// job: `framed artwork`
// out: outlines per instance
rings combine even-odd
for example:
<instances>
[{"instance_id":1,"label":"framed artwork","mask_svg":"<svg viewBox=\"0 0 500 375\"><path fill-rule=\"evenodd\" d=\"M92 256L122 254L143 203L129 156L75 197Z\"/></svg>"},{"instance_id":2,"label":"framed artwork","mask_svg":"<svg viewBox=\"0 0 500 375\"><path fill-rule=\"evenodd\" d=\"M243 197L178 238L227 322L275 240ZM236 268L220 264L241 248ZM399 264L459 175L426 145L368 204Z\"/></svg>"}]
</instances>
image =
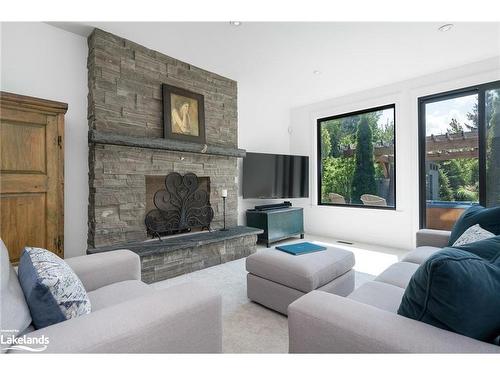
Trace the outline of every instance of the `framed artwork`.
<instances>
[{"instance_id":1,"label":"framed artwork","mask_svg":"<svg viewBox=\"0 0 500 375\"><path fill-rule=\"evenodd\" d=\"M163 106L164 138L201 143L206 143L205 132L204 99L203 95L191 92L187 90L166 84L162 84Z\"/></svg>"}]
</instances>

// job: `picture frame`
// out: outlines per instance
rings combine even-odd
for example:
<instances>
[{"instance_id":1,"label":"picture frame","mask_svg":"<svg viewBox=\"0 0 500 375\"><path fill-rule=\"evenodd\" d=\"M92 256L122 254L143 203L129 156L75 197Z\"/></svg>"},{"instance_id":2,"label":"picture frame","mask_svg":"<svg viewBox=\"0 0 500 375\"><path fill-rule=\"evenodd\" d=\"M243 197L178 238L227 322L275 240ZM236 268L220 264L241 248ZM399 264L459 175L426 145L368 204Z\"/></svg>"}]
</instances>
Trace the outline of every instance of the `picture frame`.
<instances>
[{"instance_id":1,"label":"picture frame","mask_svg":"<svg viewBox=\"0 0 500 375\"><path fill-rule=\"evenodd\" d=\"M163 114L164 138L206 144L205 127L204 96L185 89L162 83Z\"/></svg>"}]
</instances>

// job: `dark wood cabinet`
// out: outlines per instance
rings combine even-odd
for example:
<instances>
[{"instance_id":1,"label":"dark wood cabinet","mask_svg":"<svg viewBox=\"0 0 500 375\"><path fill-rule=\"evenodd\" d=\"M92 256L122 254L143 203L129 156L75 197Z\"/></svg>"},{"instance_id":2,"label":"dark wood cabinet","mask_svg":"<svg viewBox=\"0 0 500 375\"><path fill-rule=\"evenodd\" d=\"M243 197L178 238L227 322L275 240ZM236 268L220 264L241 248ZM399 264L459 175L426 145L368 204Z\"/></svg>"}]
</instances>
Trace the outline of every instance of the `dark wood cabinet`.
<instances>
[{"instance_id":1,"label":"dark wood cabinet","mask_svg":"<svg viewBox=\"0 0 500 375\"><path fill-rule=\"evenodd\" d=\"M271 243L295 236L299 236L304 239L303 210L304 209L296 207L288 207L284 208L265 210L259 210L251 209L246 211L247 226L257 228L264 230L263 234L258 235L258 240L265 243L269 247Z\"/></svg>"}]
</instances>

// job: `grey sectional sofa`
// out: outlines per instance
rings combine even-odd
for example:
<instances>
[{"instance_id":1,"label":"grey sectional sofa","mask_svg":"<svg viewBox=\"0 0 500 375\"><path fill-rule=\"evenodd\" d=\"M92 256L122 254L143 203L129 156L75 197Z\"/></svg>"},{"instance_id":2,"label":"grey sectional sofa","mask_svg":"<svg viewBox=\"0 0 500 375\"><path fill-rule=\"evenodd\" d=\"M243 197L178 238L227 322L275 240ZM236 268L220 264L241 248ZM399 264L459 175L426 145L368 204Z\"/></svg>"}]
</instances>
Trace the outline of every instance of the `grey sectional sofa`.
<instances>
[{"instance_id":1,"label":"grey sectional sofa","mask_svg":"<svg viewBox=\"0 0 500 375\"><path fill-rule=\"evenodd\" d=\"M15 270L9 263L7 250L3 248L1 260L1 330L24 330L28 327L27 337L46 337L50 340L45 352L54 353L220 353L222 349L221 296L197 284L185 284L159 290L140 281L140 260L136 254L127 250L122 250L66 259L69 265L80 278L89 295L92 307L92 313L36 330L29 326L31 317L19 284Z\"/></svg>"},{"instance_id":2,"label":"grey sectional sofa","mask_svg":"<svg viewBox=\"0 0 500 375\"><path fill-rule=\"evenodd\" d=\"M450 231L422 230L417 233L417 249L409 253L399 262L392 265L372 281L364 284L346 297L342 297L321 291L313 291L293 302L288 308L289 340L289 352L294 353L456 353L460 352L481 353L500 353L500 346L494 345L479 341L414 320L398 315L397 311L406 286L419 265L432 254L447 245Z\"/></svg>"}]
</instances>

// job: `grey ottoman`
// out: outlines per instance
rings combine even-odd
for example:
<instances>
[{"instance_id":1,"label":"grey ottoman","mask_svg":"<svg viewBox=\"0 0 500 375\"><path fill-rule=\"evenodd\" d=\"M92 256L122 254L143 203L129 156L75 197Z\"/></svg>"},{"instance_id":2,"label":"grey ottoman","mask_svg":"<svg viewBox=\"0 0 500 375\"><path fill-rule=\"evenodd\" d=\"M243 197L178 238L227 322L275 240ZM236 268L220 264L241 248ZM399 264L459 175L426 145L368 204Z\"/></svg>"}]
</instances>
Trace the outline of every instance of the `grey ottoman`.
<instances>
[{"instance_id":1,"label":"grey ottoman","mask_svg":"<svg viewBox=\"0 0 500 375\"><path fill-rule=\"evenodd\" d=\"M354 254L349 251L329 246L327 250L295 256L275 249L266 249L246 257L247 283L247 294L248 298L267 307L286 315L289 304L310 291L317 289L343 296L350 294L354 289L354 273L352 269L355 263Z\"/></svg>"}]
</instances>

